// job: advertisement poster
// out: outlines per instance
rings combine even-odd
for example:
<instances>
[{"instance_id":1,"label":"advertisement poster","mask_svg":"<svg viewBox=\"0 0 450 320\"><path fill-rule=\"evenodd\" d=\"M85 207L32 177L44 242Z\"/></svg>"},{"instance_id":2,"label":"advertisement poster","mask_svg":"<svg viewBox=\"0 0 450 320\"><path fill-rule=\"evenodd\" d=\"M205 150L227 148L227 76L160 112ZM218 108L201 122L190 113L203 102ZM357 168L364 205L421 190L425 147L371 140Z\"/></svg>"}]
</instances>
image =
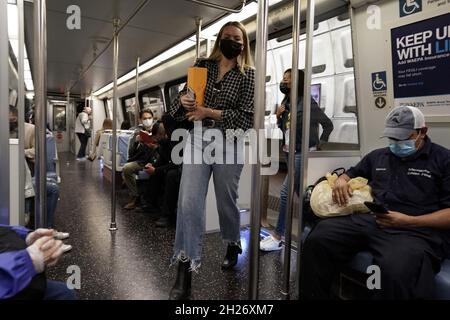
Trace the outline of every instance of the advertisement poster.
<instances>
[{"instance_id":1,"label":"advertisement poster","mask_svg":"<svg viewBox=\"0 0 450 320\"><path fill-rule=\"evenodd\" d=\"M450 83L449 79L450 71L450 13L442 15L425 20L391 29L392 71L394 91L394 100L396 106L403 105L412 105L418 107L433 107L450 106Z\"/></svg>"}]
</instances>

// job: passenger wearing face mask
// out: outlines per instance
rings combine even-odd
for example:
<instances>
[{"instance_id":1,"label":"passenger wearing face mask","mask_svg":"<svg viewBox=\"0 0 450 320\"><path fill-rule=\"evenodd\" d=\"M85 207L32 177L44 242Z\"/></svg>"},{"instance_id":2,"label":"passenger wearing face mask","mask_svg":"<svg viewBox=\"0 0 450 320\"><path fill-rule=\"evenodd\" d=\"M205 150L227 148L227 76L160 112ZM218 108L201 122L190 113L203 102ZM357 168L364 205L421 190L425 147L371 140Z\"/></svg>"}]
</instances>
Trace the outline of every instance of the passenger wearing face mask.
<instances>
[{"instance_id":1,"label":"passenger wearing face mask","mask_svg":"<svg viewBox=\"0 0 450 320\"><path fill-rule=\"evenodd\" d=\"M205 161L206 148L210 143L203 138L203 134L220 131L224 137L214 143L223 146L223 150L216 151L217 156L227 159L235 159L243 150L238 151L239 145L228 129L245 131L253 127L254 99L254 72L247 33L242 24L238 22L230 22L221 27L210 58L200 61L195 65L207 68L207 81L204 106L197 106L195 99L187 94L187 88L183 89L172 103L168 111L177 121L202 121L202 130L192 130L184 149L182 175L178 200L176 237L172 262L178 262L177 280L170 293L169 299L188 299L191 293L191 271L200 268L202 252L202 238L205 231L205 208L209 182L212 174L214 184L222 238L227 245L227 250L221 268L225 270L233 268L238 263L238 255L243 252L240 243L240 213L236 201L239 182L243 164L236 161L232 163L219 163L210 157ZM201 163L196 162L190 155L201 154Z\"/></svg>"},{"instance_id":2,"label":"passenger wearing face mask","mask_svg":"<svg viewBox=\"0 0 450 320\"><path fill-rule=\"evenodd\" d=\"M352 190L348 183L351 178L360 177L367 178L372 189L374 201L380 203L387 209L389 213L380 213L358 214L321 220L311 232L304 243L302 252L301 293L304 299L323 299L330 298L330 287L335 274L360 251L369 251L373 256L373 265L377 265L381 272L381 289L374 291L374 299L432 299L434 292L434 278L443 259L450 256L449 244L450 222L450 150L431 142L428 136L423 113L419 109L408 106L402 106L394 109L388 114L383 136L389 138L389 147L374 150L364 157L360 162L338 178L333 191L333 200L340 205L345 205L352 194Z\"/></svg>"},{"instance_id":3,"label":"passenger wearing face mask","mask_svg":"<svg viewBox=\"0 0 450 320\"><path fill-rule=\"evenodd\" d=\"M327 141L334 127L332 122L324 112L320 108L314 99L311 100L309 148L319 148L319 145ZM278 125L284 134L282 143L286 158L287 163L289 159L289 131L291 114L290 111L291 81L291 68L285 71L282 82L280 84L280 90L285 96L280 106L277 110ZM276 227L272 234L262 239L260 243L260 249L263 251L274 251L282 249L282 239L285 229L285 218L287 209L288 193L288 178L287 174L280 190L280 201L279 214ZM303 107L304 85L304 71L298 70L298 85L297 90L298 94L297 115L296 140L295 147L294 186L294 190L298 195L300 183L300 172L301 148L303 125ZM323 129L322 133L319 139L319 124Z\"/></svg>"},{"instance_id":4,"label":"passenger wearing face mask","mask_svg":"<svg viewBox=\"0 0 450 320\"><path fill-rule=\"evenodd\" d=\"M135 131L135 133L130 141L128 153L128 160L123 169L122 174L124 181L130 192L130 200L123 208L127 210L132 210L136 208L139 203L140 197L135 177L136 173L144 169L146 164L152 161L155 151L154 146L146 144L143 142L140 136L140 131L144 131L151 135L153 124L153 111L146 109L140 111L139 124Z\"/></svg>"}]
</instances>

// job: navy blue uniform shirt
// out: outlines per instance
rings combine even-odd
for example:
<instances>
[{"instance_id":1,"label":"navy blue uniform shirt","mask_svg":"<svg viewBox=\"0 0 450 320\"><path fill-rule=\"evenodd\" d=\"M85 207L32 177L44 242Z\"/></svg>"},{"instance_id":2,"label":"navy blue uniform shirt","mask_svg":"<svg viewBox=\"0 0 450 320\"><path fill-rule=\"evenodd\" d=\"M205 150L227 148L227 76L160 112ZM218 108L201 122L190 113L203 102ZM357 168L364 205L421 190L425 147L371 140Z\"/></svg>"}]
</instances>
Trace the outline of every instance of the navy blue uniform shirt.
<instances>
[{"instance_id":1,"label":"navy blue uniform shirt","mask_svg":"<svg viewBox=\"0 0 450 320\"><path fill-rule=\"evenodd\" d=\"M400 158L396 156L387 148L378 149L371 152L362 159L356 166L349 169L346 174L351 178L360 176L368 179L374 199L390 210L413 216L429 214L442 209L450 208L450 150L433 143L426 137L424 146L409 158ZM441 230L425 228L415 228L409 230L434 238L438 235L450 240L450 230ZM388 228L387 232L403 232L408 230L399 230Z\"/></svg>"}]
</instances>

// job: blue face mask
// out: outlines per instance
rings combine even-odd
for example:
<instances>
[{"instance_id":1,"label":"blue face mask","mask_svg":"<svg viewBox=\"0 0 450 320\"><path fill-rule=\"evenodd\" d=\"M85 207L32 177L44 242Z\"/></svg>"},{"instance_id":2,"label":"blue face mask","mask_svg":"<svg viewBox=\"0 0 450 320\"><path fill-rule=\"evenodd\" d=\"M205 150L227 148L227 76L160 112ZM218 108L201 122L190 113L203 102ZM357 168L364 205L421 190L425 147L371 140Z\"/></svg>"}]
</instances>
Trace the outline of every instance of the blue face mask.
<instances>
[{"instance_id":1,"label":"blue face mask","mask_svg":"<svg viewBox=\"0 0 450 320\"><path fill-rule=\"evenodd\" d=\"M389 148L393 154L401 158L410 156L417 152L416 142L416 138L411 140L401 141L395 141L390 140Z\"/></svg>"}]
</instances>

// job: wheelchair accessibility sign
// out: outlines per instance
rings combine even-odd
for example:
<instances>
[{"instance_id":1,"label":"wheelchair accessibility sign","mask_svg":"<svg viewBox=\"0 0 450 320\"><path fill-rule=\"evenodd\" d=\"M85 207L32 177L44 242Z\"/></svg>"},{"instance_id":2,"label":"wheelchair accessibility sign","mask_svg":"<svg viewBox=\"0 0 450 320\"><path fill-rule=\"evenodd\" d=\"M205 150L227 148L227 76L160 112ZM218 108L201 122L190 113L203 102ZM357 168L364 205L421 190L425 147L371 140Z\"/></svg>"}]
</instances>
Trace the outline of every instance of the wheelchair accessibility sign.
<instances>
[{"instance_id":1,"label":"wheelchair accessibility sign","mask_svg":"<svg viewBox=\"0 0 450 320\"><path fill-rule=\"evenodd\" d=\"M386 75L386 71L380 71L382 72L378 72L372 73L372 89L374 93L378 93L385 92L387 89Z\"/></svg>"},{"instance_id":2,"label":"wheelchair accessibility sign","mask_svg":"<svg viewBox=\"0 0 450 320\"><path fill-rule=\"evenodd\" d=\"M409 15L422 11L422 0L399 0L400 10L400 17L408 16Z\"/></svg>"}]
</instances>

